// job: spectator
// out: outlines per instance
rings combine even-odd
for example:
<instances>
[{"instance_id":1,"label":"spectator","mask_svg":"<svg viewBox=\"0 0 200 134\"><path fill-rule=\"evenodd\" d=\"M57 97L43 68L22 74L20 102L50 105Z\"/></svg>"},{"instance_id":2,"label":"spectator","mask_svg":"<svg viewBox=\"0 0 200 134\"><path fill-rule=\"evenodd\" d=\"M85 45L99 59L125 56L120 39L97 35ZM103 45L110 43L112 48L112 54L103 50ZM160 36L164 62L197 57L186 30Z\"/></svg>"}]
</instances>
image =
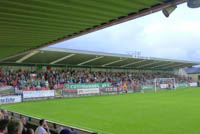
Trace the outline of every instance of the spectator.
<instances>
[{"instance_id":1,"label":"spectator","mask_svg":"<svg viewBox=\"0 0 200 134\"><path fill-rule=\"evenodd\" d=\"M4 119L4 117L1 111L0 112L0 121Z\"/></svg>"},{"instance_id":2,"label":"spectator","mask_svg":"<svg viewBox=\"0 0 200 134\"><path fill-rule=\"evenodd\" d=\"M1 112L3 114L3 118L4 120L8 118L7 115L7 110L6 109L2 109Z\"/></svg>"},{"instance_id":3,"label":"spectator","mask_svg":"<svg viewBox=\"0 0 200 134\"><path fill-rule=\"evenodd\" d=\"M22 134L23 128L23 124L19 121L10 121L8 124L8 134Z\"/></svg>"},{"instance_id":4,"label":"spectator","mask_svg":"<svg viewBox=\"0 0 200 134\"><path fill-rule=\"evenodd\" d=\"M12 120L12 116L8 115L7 118L8 121L11 121Z\"/></svg>"},{"instance_id":5,"label":"spectator","mask_svg":"<svg viewBox=\"0 0 200 134\"><path fill-rule=\"evenodd\" d=\"M0 120L0 134L6 134L7 132L8 120Z\"/></svg>"},{"instance_id":6,"label":"spectator","mask_svg":"<svg viewBox=\"0 0 200 134\"><path fill-rule=\"evenodd\" d=\"M50 134L50 132L47 124L45 120L43 119L39 121L40 126L38 126L35 132L35 134Z\"/></svg>"},{"instance_id":7,"label":"spectator","mask_svg":"<svg viewBox=\"0 0 200 134\"><path fill-rule=\"evenodd\" d=\"M34 130L30 128L29 128L26 133L27 134L34 134Z\"/></svg>"},{"instance_id":8,"label":"spectator","mask_svg":"<svg viewBox=\"0 0 200 134\"><path fill-rule=\"evenodd\" d=\"M22 134L26 134L27 130L26 125L26 118L25 117L21 117L20 119L22 124L23 124L23 129Z\"/></svg>"},{"instance_id":9,"label":"spectator","mask_svg":"<svg viewBox=\"0 0 200 134\"><path fill-rule=\"evenodd\" d=\"M60 134L78 134L74 131L72 131L67 128L63 128L65 129L61 130Z\"/></svg>"}]
</instances>

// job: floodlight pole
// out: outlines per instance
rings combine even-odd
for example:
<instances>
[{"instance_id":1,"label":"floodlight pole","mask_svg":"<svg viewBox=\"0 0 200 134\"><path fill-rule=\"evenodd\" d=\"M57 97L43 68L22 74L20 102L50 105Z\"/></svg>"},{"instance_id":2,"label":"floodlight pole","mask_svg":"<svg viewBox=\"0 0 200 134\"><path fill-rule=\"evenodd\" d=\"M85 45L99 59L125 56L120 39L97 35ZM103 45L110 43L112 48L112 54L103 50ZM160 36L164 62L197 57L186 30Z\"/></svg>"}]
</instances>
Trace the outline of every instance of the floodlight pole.
<instances>
[{"instance_id":1,"label":"floodlight pole","mask_svg":"<svg viewBox=\"0 0 200 134\"><path fill-rule=\"evenodd\" d=\"M174 90L176 90L176 83L175 78L173 79L174 83Z\"/></svg>"},{"instance_id":2,"label":"floodlight pole","mask_svg":"<svg viewBox=\"0 0 200 134\"><path fill-rule=\"evenodd\" d=\"M154 82L155 88L155 92L157 92L157 84L156 83L157 81L155 77Z\"/></svg>"}]
</instances>

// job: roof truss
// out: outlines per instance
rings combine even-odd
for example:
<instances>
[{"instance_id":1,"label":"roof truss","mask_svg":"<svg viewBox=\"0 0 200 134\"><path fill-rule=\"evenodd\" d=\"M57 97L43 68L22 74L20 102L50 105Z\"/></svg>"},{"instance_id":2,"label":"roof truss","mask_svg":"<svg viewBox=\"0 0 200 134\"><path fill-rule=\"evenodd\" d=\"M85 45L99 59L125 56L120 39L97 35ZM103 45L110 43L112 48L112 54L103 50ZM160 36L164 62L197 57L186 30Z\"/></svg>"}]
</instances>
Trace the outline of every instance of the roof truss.
<instances>
[{"instance_id":1,"label":"roof truss","mask_svg":"<svg viewBox=\"0 0 200 134\"><path fill-rule=\"evenodd\" d=\"M95 58L91 59L87 61L85 61L81 63L78 64L78 66L83 65L90 62L103 58L105 56L98 56Z\"/></svg>"},{"instance_id":2,"label":"roof truss","mask_svg":"<svg viewBox=\"0 0 200 134\"><path fill-rule=\"evenodd\" d=\"M66 56L51 62L50 64L54 64L69 58L77 54L71 54Z\"/></svg>"},{"instance_id":3,"label":"roof truss","mask_svg":"<svg viewBox=\"0 0 200 134\"><path fill-rule=\"evenodd\" d=\"M38 51L34 51L28 54L16 61L16 63L21 63L31 57L40 52Z\"/></svg>"}]
</instances>

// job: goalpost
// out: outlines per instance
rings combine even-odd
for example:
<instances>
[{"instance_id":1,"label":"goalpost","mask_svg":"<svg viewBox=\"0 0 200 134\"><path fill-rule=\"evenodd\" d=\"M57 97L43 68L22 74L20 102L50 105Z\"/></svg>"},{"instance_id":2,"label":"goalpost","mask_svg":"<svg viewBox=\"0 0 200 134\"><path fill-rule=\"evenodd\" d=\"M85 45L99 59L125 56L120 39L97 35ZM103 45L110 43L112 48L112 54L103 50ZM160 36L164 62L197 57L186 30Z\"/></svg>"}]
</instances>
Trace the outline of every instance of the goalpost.
<instances>
[{"instance_id":1,"label":"goalpost","mask_svg":"<svg viewBox=\"0 0 200 134\"><path fill-rule=\"evenodd\" d=\"M163 89L171 89L175 90L176 89L176 85L175 78L155 78L154 81L155 92L160 89L162 90Z\"/></svg>"}]
</instances>

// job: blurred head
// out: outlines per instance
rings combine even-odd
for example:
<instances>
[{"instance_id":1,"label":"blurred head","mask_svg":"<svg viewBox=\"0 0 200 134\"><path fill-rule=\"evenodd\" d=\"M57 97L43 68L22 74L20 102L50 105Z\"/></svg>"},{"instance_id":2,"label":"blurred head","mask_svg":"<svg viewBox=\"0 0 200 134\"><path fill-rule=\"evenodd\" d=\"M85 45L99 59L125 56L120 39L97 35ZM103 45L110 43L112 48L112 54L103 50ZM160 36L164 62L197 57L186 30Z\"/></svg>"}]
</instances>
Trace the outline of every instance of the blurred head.
<instances>
[{"instance_id":1,"label":"blurred head","mask_svg":"<svg viewBox=\"0 0 200 134\"><path fill-rule=\"evenodd\" d=\"M3 114L2 113L1 111L0 114L0 120L3 120L4 118Z\"/></svg>"},{"instance_id":2,"label":"blurred head","mask_svg":"<svg viewBox=\"0 0 200 134\"><path fill-rule=\"evenodd\" d=\"M10 117L9 115L7 118L8 121L11 121L12 119L11 115Z\"/></svg>"},{"instance_id":3,"label":"blurred head","mask_svg":"<svg viewBox=\"0 0 200 134\"><path fill-rule=\"evenodd\" d=\"M42 127L46 126L46 121L43 119L42 118L39 122L40 126L44 126Z\"/></svg>"},{"instance_id":4,"label":"blurred head","mask_svg":"<svg viewBox=\"0 0 200 134\"><path fill-rule=\"evenodd\" d=\"M21 122L19 121L10 121L8 124L8 134L22 134L23 128L23 126Z\"/></svg>"},{"instance_id":5,"label":"blurred head","mask_svg":"<svg viewBox=\"0 0 200 134\"><path fill-rule=\"evenodd\" d=\"M29 128L26 133L27 134L34 134L34 130L30 128Z\"/></svg>"},{"instance_id":6,"label":"blurred head","mask_svg":"<svg viewBox=\"0 0 200 134\"><path fill-rule=\"evenodd\" d=\"M6 133L7 132L8 120L0 120L0 130L2 133Z\"/></svg>"},{"instance_id":7,"label":"blurred head","mask_svg":"<svg viewBox=\"0 0 200 134\"><path fill-rule=\"evenodd\" d=\"M57 130L58 134L60 134L60 133L63 129L63 127L58 127Z\"/></svg>"},{"instance_id":8,"label":"blurred head","mask_svg":"<svg viewBox=\"0 0 200 134\"><path fill-rule=\"evenodd\" d=\"M78 134L74 131L72 131L67 128L63 128L65 129L61 130L60 134Z\"/></svg>"},{"instance_id":9,"label":"blurred head","mask_svg":"<svg viewBox=\"0 0 200 134\"><path fill-rule=\"evenodd\" d=\"M21 117L21 121L23 125L26 125L26 118L25 117Z\"/></svg>"},{"instance_id":10,"label":"blurred head","mask_svg":"<svg viewBox=\"0 0 200 134\"><path fill-rule=\"evenodd\" d=\"M2 109L1 111L4 116L8 115L7 114L7 110L6 109Z\"/></svg>"}]
</instances>

